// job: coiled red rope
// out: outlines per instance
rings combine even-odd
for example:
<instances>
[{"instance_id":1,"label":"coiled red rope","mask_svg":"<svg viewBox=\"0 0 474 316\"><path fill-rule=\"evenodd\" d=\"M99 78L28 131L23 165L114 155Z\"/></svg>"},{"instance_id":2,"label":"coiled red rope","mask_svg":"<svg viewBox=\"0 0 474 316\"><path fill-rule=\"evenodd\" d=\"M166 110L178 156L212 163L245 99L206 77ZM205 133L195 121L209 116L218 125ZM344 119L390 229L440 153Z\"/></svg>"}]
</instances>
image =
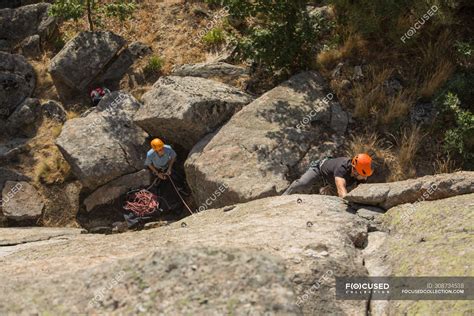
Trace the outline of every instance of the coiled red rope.
<instances>
[{"instance_id":1,"label":"coiled red rope","mask_svg":"<svg viewBox=\"0 0 474 316\"><path fill-rule=\"evenodd\" d=\"M125 210L133 212L136 215L141 217L144 216L149 215L156 211L159 207L158 196L154 194L147 190L144 189L139 191L132 194L129 200L124 206Z\"/></svg>"},{"instance_id":2,"label":"coiled red rope","mask_svg":"<svg viewBox=\"0 0 474 316\"><path fill-rule=\"evenodd\" d=\"M128 199L123 208L128 211L132 212L136 215L141 217L149 215L156 211L159 207L158 196L149 191L150 188L154 186L157 183L158 179L157 177L154 182L147 189L143 189L139 191L132 194ZM191 215L194 215L193 211L189 207L179 192L179 191L174 182L170 176L167 176L177 194Z\"/></svg>"}]
</instances>

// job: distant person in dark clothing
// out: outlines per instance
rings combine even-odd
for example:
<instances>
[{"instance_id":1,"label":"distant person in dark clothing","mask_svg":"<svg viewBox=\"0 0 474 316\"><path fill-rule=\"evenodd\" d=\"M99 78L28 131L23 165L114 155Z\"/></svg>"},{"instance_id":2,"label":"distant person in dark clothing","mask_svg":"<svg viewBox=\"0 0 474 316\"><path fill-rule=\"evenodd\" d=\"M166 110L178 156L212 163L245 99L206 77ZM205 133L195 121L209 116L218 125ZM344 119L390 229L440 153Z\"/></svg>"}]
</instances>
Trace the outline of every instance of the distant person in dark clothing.
<instances>
[{"instance_id":1,"label":"distant person in dark clothing","mask_svg":"<svg viewBox=\"0 0 474 316\"><path fill-rule=\"evenodd\" d=\"M321 180L326 184L330 185L336 191L339 197L344 198L348 193L347 188L355 184L366 181L368 177L373 174L372 162L372 158L367 154L362 153L357 155L353 159L344 157L329 159L328 158L312 163L310 167L298 180L294 181L284 193L284 195L294 194L311 187L317 180Z\"/></svg>"}]
</instances>

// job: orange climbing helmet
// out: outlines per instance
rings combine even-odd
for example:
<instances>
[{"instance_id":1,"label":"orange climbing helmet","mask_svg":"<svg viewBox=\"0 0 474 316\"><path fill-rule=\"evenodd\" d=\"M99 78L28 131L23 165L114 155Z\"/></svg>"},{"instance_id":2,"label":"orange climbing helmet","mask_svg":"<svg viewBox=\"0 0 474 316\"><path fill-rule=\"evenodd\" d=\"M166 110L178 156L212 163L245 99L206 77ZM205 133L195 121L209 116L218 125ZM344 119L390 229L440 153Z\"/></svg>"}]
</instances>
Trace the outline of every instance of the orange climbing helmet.
<instances>
[{"instance_id":1,"label":"orange climbing helmet","mask_svg":"<svg viewBox=\"0 0 474 316\"><path fill-rule=\"evenodd\" d=\"M352 160L352 165L360 176L368 177L371 176L373 172L372 165L372 158L367 154L363 153L355 156Z\"/></svg>"},{"instance_id":2,"label":"orange climbing helmet","mask_svg":"<svg viewBox=\"0 0 474 316\"><path fill-rule=\"evenodd\" d=\"M162 150L165 144L164 143L161 139L156 138L151 141L151 147L156 151Z\"/></svg>"}]
</instances>

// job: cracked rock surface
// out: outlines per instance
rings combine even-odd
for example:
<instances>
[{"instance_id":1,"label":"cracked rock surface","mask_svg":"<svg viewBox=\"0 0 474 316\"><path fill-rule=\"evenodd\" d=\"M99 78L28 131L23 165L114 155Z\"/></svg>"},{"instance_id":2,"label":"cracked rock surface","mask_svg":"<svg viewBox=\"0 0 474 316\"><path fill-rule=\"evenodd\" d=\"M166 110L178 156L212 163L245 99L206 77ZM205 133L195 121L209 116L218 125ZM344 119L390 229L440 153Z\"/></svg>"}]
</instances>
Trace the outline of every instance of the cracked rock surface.
<instances>
[{"instance_id":1,"label":"cracked rock surface","mask_svg":"<svg viewBox=\"0 0 474 316\"><path fill-rule=\"evenodd\" d=\"M210 196L225 182L229 187L212 206L217 207L244 202L255 199L280 194L289 186L290 182L287 177L312 148L329 139L323 132L330 128L332 111L336 104L326 98L328 94L326 84L322 77L317 72L307 72L294 76L289 80L266 93L235 114L218 132L203 139L192 149L185 164L186 176L198 204L202 204Z\"/></svg>"},{"instance_id":2,"label":"cracked rock surface","mask_svg":"<svg viewBox=\"0 0 474 316\"><path fill-rule=\"evenodd\" d=\"M69 120L65 124L56 142L63 155L70 165L75 176L89 189L94 189L120 176L138 171L144 168L144 161L148 146L146 143L147 133L133 123L131 119L140 106L139 102L132 96L122 92L113 92L102 99L98 106L81 117Z\"/></svg>"},{"instance_id":3,"label":"cracked rock surface","mask_svg":"<svg viewBox=\"0 0 474 316\"><path fill-rule=\"evenodd\" d=\"M243 204L238 204L232 209L212 209L164 227L137 232L129 232L117 235L75 235L44 244L31 242L29 247L0 257L0 276L2 280L0 302L0 313L64 313L135 314L141 313L166 314L225 314L233 311L238 315L271 313L277 315L321 315L330 313L334 315L360 315L365 313L367 301L336 301L332 290L335 285L334 275L366 275L355 241L367 232L366 225L355 215L346 212L347 205L341 199L325 196L297 195L262 199ZM22 241L47 238L51 235L38 230L35 235L28 237L27 230L11 229L5 239L14 240L17 231L23 234ZM333 275L323 281L318 291L309 290L324 275Z\"/></svg>"}]
</instances>

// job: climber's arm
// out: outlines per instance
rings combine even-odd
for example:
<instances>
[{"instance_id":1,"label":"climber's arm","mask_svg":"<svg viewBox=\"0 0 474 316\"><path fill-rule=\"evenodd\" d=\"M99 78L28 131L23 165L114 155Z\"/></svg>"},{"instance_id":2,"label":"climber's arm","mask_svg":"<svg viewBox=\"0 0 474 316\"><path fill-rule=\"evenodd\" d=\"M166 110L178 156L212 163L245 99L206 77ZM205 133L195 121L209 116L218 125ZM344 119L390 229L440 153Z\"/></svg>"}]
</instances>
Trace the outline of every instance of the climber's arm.
<instances>
[{"instance_id":1,"label":"climber's arm","mask_svg":"<svg viewBox=\"0 0 474 316\"><path fill-rule=\"evenodd\" d=\"M337 190L337 193L339 197L343 198L347 195L346 180L343 178L339 177L335 177L335 182Z\"/></svg>"}]
</instances>

